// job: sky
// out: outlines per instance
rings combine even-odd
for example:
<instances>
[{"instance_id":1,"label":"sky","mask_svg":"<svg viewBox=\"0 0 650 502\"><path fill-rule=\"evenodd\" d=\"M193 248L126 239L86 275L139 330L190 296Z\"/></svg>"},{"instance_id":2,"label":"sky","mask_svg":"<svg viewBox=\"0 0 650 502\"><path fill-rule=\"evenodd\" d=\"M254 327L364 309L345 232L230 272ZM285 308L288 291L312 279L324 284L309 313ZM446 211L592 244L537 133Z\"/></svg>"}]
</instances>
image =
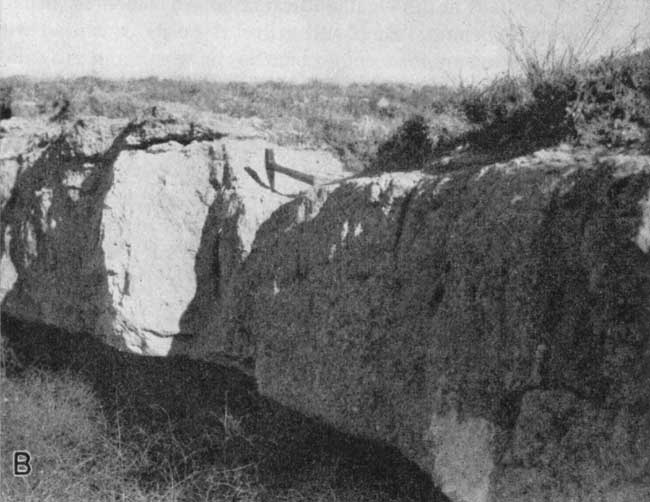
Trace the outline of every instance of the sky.
<instances>
[{"instance_id":1,"label":"sky","mask_svg":"<svg viewBox=\"0 0 650 502\"><path fill-rule=\"evenodd\" d=\"M650 0L245 0L0 0L0 76L71 77L90 75L112 78L127 78L152 76L227 81L279 80L297 82L318 79L342 83L380 81L440 84L475 83L514 67L503 45L510 19L523 27L529 39L544 48L551 38L578 44L593 23L600 5L612 4L599 26L594 53L629 43L635 27L642 40L650 40Z\"/></svg>"}]
</instances>

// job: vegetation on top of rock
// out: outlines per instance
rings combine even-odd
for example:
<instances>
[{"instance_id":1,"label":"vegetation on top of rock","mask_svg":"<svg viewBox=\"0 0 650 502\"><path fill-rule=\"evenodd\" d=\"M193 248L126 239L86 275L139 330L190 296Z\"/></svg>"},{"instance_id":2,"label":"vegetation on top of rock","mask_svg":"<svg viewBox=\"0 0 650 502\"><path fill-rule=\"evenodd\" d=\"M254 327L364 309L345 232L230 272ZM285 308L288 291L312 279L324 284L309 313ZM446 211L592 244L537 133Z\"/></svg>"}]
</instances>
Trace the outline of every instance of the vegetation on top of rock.
<instances>
[{"instance_id":1,"label":"vegetation on top of rock","mask_svg":"<svg viewBox=\"0 0 650 502\"><path fill-rule=\"evenodd\" d=\"M69 116L88 115L133 118L142 110L163 102L179 102L199 109L240 117L260 117L260 123L278 144L298 144L332 148L350 170L371 172L421 169L433 160L452 153L461 146L502 158L508 158L565 141L583 145L649 149L650 99L650 48L640 52L623 56L611 55L591 64L571 58L515 54L524 76L502 75L486 85L434 86L416 86L400 84L353 84L344 86L316 81L300 84L269 82L254 84L238 82L222 83L151 78L122 81L112 81L91 77L63 80L37 81L22 77L0 78L0 106L3 117L39 114L56 115L56 104L69 103Z\"/></svg>"},{"instance_id":2,"label":"vegetation on top of rock","mask_svg":"<svg viewBox=\"0 0 650 502\"><path fill-rule=\"evenodd\" d=\"M68 98L72 115L95 115L116 118L133 118L142 110L164 102L182 103L199 110L205 110L237 117L259 117L261 125L270 132L275 142L282 144L301 144L319 147L330 146L351 170L360 171L374 155L378 146L406 119L416 113L424 115L429 122L439 121L444 122L453 100L454 89L446 86L419 86L400 84L353 84L345 86L315 81L302 84L292 84L281 82L265 82L261 83L193 81L152 78L114 81L91 77L57 80L36 80L24 77L0 78L0 86L13 90L7 102L14 116L44 114L51 115L55 114L54 104Z\"/></svg>"},{"instance_id":3,"label":"vegetation on top of rock","mask_svg":"<svg viewBox=\"0 0 650 502\"><path fill-rule=\"evenodd\" d=\"M545 72L533 67L523 80L507 76L499 78L483 89L469 88L459 102L468 119L479 126L465 138L480 148L493 148L505 144L520 143L523 148L547 146L562 140L570 140L586 146L604 145L609 146L647 146L650 120L650 49L637 54L620 58L612 55L588 65L550 70Z\"/></svg>"},{"instance_id":4,"label":"vegetation on top of rock","mask_svg":"<svg viewBox=\"0 0 650 502\"><path fill-rule=\"evenodd\" d=\"M452 101L470 126L464 128L444 129L443 134L432 134L436 124L415 115L403 123L390 138L378 147L376 156L370 162L366 172L417 170L436 165L434 160L459 150L471 150L501 160L564 142L586 147L600 146L647 151L650 147L650 48L638 53L621 57L611 55L589 64L559 65L547 67L530 60L523 78L510 75L501 76L484 86L461 86ZM435 137L434 143L423 139Z\"/></svg>"},{"instance_id":5,"label":"vegetation on top of rock","mask_svg":"<svg viewBox=\"0 0 650 502\"><path fill-rule=\"evenodd\" d=\"M391 137L379 147L377 154L368 168L369 172L388 172L423 169L434 152L434 144L430 136L430 132L425 118L420 115L415 115L404 122Z\"/></svg>"},{"instance_id":6,"label":"vegetation on top of rock","mask_svg":"<svg viewBox=\"0 0 650 502\"><path fill-rule=\"evenodd\" d=\"M11 118L12 114L11 105L12 91L13 91L12 87L8 86L0 86L0 120Z\"/></svg>"}]
</instances>

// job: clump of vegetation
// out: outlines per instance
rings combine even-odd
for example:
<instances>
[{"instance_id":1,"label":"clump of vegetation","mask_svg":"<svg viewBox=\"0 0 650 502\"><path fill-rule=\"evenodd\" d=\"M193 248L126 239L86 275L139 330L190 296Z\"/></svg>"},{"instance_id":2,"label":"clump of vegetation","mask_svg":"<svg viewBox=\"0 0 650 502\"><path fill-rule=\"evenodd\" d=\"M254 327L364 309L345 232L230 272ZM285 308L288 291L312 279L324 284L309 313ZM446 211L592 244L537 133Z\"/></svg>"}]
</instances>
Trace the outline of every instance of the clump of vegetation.
<instances>
[{"instance_id":1,"label":"clump of vegetation","mask_svg":"<svg viewBox=\"0 0 650 502\"><path fill-rule=\"evenodd\" d=\"M8 85L0 86L0 120L8 119L12 117L12 100L13 88Z\"/></svg>"},{"instance_id":2,"label":"clump of vegetation","mask_svg":"<svg viewBox=\"0 0 650 502\"><path fill-rule=\"evenodd\" d=\"M459 104L470 121L479 126L465 138L472 144L486 149L515 144L525 150L551 145L561 141L571 141L587 146L601 145L614 146L643 146L647 141L650 122L650 99L647 88L650 71L650 49L642 53L623 57L609 56L594 63L542 72L537 65L531 65L531 71L526 78L501 77L482 89L467 89Z\"/></svg>"},{"instance_id":3,"label":"clump of vegetation","mask_svg":"<svg viewBox=\"0 0 650 502\"><path fill-rule=\"evenodd\" d=\"M369 167L368 172L387 172L423 169L431 158L434 150L434 145L430 135L429 127L424 117L420 115L416 115L404 122L397 130L394 135L380 146L375 157Z\"/></svg>"},{"instance_id":4,"label":"clump of vegetation","mask_svg":"<svg viewBox=\"0 0 650 502\"><path fill-rule=\"evenodd\" d=\"M542 52L528 39L522 27L512 23L504 45L521 71L514 74L500 75L486 85L460 85L447 107L459 110L469 125L459 126L441 136L432 133L431 124L421 118L409 119L386 141L377 149L377 154L369 164L368 172L420 169L435 165L438 158L466 153L484 163L491 158L502 160L563 142L583 146L650 150L650 49L633 53L634 42L625 50L612 53L595 61L589 61L587 57L612 7L612 2L600 2L590 27L579 42L562 46L553 37ZM465 161L443 164L449 167L469 165ZM427 137L437 137L433 144L423 139Z\"/></svg>"},{"instance_id":5,"label":"clump of vegetation","mask_svg":"<svg viewBox=\"0 0 650 502\"><path fill-rule=\"evenodd\" d=\"M572 76L557 76L552 79L540 81L531 86L512 76L500 77L483 89L470 88L465 90L460 100L460 106L470 121L478 126L463 139L476 147L486 149L502 148L514 143L531 145L535 147L546 146L564 138L572 132L572 123L566 112L566 106L575 96L575 84Z\"/></svg>"},{"instance_id":6,"label":"clump of vegetation","mask_svg":"<svg viewBox=\"0 0 650 502\"><path fill-rule=\"evenodd\" d=\"M299 84L279 82L265 82L261 83L192 81L152 78L118 81L113 81L92 77L58 80L36 80L19 77L0 79L1 84L13 86L16 102L32 104L46 114L52 115L57 111L53 103L68 99L73 114L106 116L113 118L130 118L136 116L138 112L162 102L173 102L186 104L200 110L205 110L237 117L258 117L273 139L280 144L299 144L318 147L331 147L350 170L359 171L373 158L379 145L406 119L415 114L422 114L431 122L447 110L454 90L445 86L418 86L398 84L353 84L345 86L315 81Z\"/></svg>"},{"instance_id":7,"label":"clump of vegetation","mask_svg":"<svg viewBox=\"0 0 650 502\"><path fill-rule=\"evenodd\" d=\"M576 76L576 98L569 105L567 110L574 124L576 139L583 144L600 144L616 147L649 144L650 118L650 48L640 53L619 57L612 55L582 69Z\"/></svg>"},{"instance_id":8,"label":"clump of vegetation","mask_svg":"<svg viewBox=\"0 0 650 502\"><path fill-rule=\"evenodd\" d=\"M559 3L554 27L550 29L544 46L531 39L526 29L510 18L503 42L506 49L519 71L514 75L501 76L483 88L472 87L461 90L459 104L467 117L476 127L465 139L470 143L484 149L505 148L524 151L555 144L559 141L568 141L587 146L601 145L642 147L647 141L649 99L648 82L650 70L650 49L634 53L637 42L634 38L627 48L615 52L594 62L592 56L607 30L608 23L615 15L615 1L595 1L592 6L592 15L585 31L570 34L558 32L558 21L562 14Z\"/></svg>"}]
</instances>

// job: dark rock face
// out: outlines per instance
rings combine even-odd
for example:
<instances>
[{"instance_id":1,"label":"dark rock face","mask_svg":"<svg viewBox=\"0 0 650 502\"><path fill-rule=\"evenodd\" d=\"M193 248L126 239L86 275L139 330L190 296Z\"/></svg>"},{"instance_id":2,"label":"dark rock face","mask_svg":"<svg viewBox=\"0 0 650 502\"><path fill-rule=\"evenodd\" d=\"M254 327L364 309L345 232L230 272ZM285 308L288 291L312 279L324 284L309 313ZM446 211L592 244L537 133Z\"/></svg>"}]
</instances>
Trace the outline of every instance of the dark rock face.
<instances>
[{"instance_id":1,"label":"dark rock face","mask_svg":"<svg viewBox=\"0 0 650 502\"><path fill-rule=\"evenodd\" d=\"M297 188L285 179L279 194L265 187L261 161L267 141L243 128L156 117L134 126L99 124L61 131L55 147L19 173L1 224L13 237L8 248L19 278L3 302L3 311L18 317L122 339L129 350L159 354L186 354L199 359L239 364L254 373L261 392L290 407L321 418L343 430L390 443L421 465L453 501L632 501L650 499L650 158L555 149L503 163L441 175L414 172L387 174L322 186L290 198ZM285 152L295 168L314 164L312 152ZM3 173L14 165L2 162Z\"/></svg>"},{"instance_id":2,"label":"dark rock face","mask_svg":"<svg viewBox=\"0 0 650 502\"><path fill-rule=\"evenodd\" d=\"M463 173L441 177L407 174L355 180L328 194L314 194L285 206L262 227L242 273L243 329L256 348L256 377L262 392L292 407L322 417L348 431L390 441L428 470L452 500L550 500L612 500L648 492L650 447L646 433L650 400L648 220L647 216L650 164L647 158L593 158L558 151L484 168L479 175Z\"/></svg>"}]
</instances>

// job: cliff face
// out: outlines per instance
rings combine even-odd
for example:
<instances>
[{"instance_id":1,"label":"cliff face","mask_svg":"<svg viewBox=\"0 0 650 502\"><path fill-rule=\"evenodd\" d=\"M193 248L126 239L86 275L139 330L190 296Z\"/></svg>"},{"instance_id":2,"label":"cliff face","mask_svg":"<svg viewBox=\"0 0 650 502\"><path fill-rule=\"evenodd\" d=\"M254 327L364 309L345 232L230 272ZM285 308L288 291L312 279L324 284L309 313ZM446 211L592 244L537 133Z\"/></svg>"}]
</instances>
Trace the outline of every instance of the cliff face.
<instances>
[{"instance_id":1,"label":"cliff face","mask_svg":"<svg viewBox=\"0 0 650 502\"><path fill-rule=\"evenodd\" d=\"M247 315L242 324L256 345L256 377L262 392L288 405L322 417L350 432L377 437L395 444L425 467L453 500L599 500L640 500L648 496L650 401L648 214L650 158L600 157L556 151L485 168L479 172L430 177L413 173L355 180L330 193L324 202L316 194L290 203L263 225L244 270L241 302Z\"/></svg>"},{"instance_id":2,"label":"cliff face","mask_svg":"<svg viewBox=\"0 0 650 502\"><path fill-rule=\"evenodd\" d=\"M0 299L3 298L16 280L16 271L8 255L11 236L9 230L6 226L6 219L5 205L9 201L16 182L17 177L24 165L30 165L43 154L43 149L61 133L61 129L58 125L36 120L13 119L0 122L0 212L3 216L0 222Z\"/></svg>"},{"instance_id":3,"label":"cliff face","mask_svg":"<svg viewBox=\"0 0 650 502\"><path fill-rule=\"evenodd\" d=\"M291 150L270 144L253 123L160 111L130 123L89 117L64 125L50 125L46 130L10 120L1 144L14 153L1 164L9 186L16 179L2 217L3 233L10 261L2 254L8 271L13 266L18 277L2 273L3 311L20 318L39 321L73 331L96 333L109 343L141 354L164 355L185 351L192 338L218 317L220 297L214 284L224 283L234 266L246 256L260 222L299 188L293 180L279 177L276 193L263 186L265 148L275 147L280 160L341 171L341 166L329 153L306 150ZM221 347L219 335L213 340L216 347Z\"/></svg>"},{"instance_id":4,"label":"cliff face","mask_svg":"<svg viewBox=\"0 0 650 502\"><path fill-rule=\"evenodd\" d=\"M347 180L290 197L300 186L278 178L277 193L267 189L262 157L268 141L254 129L157 118L129 125L93 121L64 131L38 159L22 169L2 219L18 278L2 304L7 313L78 331L90 331L139 353L176 354L239 365L255 374L261 392L293 408L324 419L343 430L393 443L428 472L454 501L643 500L650 498L650 158L553 149L501 164L442 175L413 172ZM340 169L327 153L275 148L278 163L306 170Z\"/></svg>"}]
</instances>

